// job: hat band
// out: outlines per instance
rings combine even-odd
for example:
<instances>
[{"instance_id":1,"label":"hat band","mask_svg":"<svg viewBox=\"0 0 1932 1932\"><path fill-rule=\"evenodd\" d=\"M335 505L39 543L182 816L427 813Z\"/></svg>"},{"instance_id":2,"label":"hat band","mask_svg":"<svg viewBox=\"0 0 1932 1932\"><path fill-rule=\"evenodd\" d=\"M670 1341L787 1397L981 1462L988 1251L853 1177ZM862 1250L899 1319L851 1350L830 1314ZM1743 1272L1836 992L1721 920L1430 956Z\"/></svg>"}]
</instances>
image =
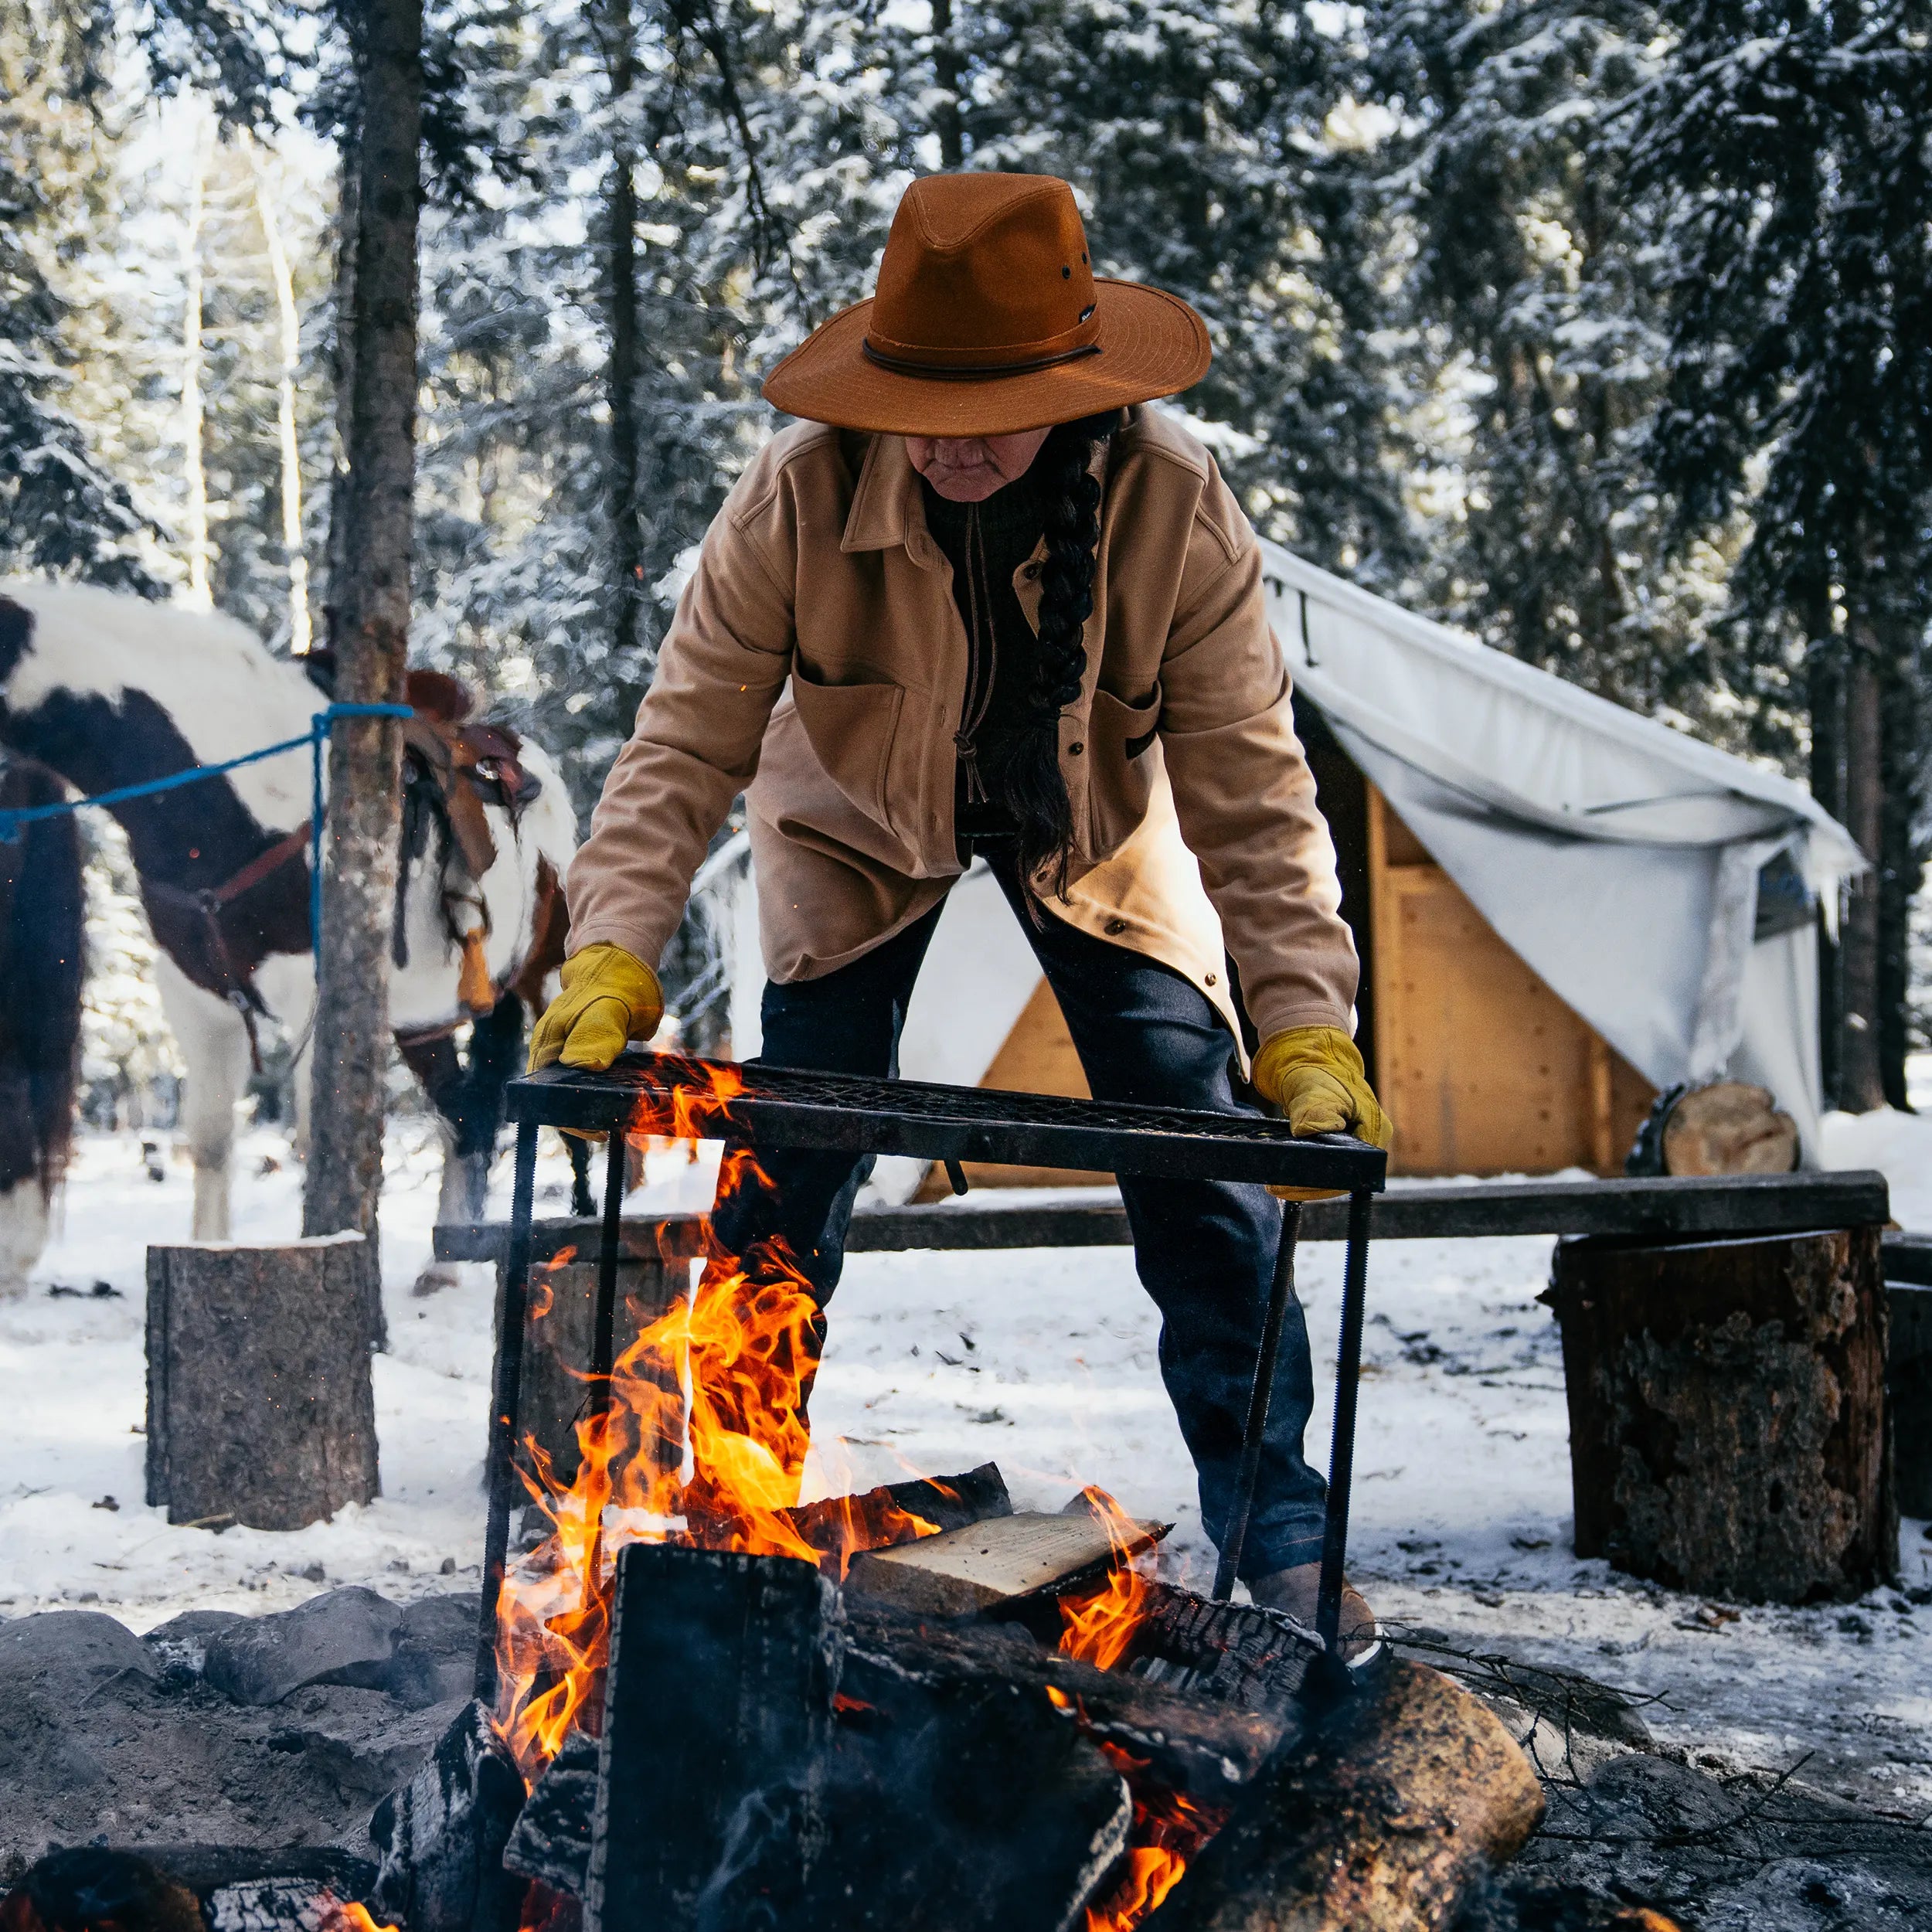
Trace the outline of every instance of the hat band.
<instances>
[{"instance_id":1,"label":"hat band","mask_svg":"<svg viewBox=\"0 0 1932 1932\"><path fill-rule=\"evenodd\" d=\"M890 371L937 380L970 380L1032 372L1100 352L1101 345L1095 342L1060 352L1022 362L963 366L937 366L888 355L877 349L868 338L862 340L862 352L869 361Z\"/></svg>"}]
</instances>

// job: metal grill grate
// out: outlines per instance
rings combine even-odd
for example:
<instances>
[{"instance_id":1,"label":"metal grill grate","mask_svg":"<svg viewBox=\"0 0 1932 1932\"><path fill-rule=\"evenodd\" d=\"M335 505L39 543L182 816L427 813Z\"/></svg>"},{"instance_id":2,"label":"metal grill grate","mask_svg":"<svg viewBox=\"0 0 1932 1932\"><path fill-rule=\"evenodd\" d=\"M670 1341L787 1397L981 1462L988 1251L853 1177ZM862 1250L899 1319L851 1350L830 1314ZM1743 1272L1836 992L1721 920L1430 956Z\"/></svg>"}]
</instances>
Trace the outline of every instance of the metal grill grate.
<instances>
[{"instance_id":1,"label":"metal grill grate","mask_svg":"<svg viewBox=\"0 0 1932 1932\"><path fill-rule=\"evenodd\" d=\"M495 1693L495 1616L506 1560L526 1320L538 1127L689 1133L768 1148L786 1146L916 1158L1260 1182L1346 1192L1350 1202L1337 1389L1318 1621L1333 1675L1345 1680L1338 1647L1372 1196L1386 1185L1383 1151L1342 1135L1297 1138L1284 1122L1259 1117L715 1063L640 1053L600 1073L553 1065L508 1087L508 1111L519 1128L509 1257L502 1271L478 1688L486 1702ZM1253 1496L1285 1314L1292 1301L1293 1263L1301 1208L1287 1204L1256 1359L1233 1512L1221 1552L1214 1594L1224 1600L1233 1589ZM624 1137L613 1131L608 1143L593 1358L588 1366L593 1410L608 1399L624 1168Z\"/></svg>"},{"instance_id":2,"label":"metal grill grate","mask_svg":"<svg viewBox=\"0 0 1932 1932\"><path fill-rule=\"evenodd\" d=\"M741 1068L662 1056L628 1055L604 1073L553 1066L509 1087L511 1117L553 1126L670 1132L678 1096L697 1102L708 1134L769 1146L791 1145L924 1158L1277 1183L1346 1191L1380 1191L1386 1180L1386 1155L1344 1135L1296 1138L1285 1122L1255 1117L867 1078L759 1066ZM711 1097L743 1083L742 1090L721 1103Z\"/></svg>"}]
</instances>

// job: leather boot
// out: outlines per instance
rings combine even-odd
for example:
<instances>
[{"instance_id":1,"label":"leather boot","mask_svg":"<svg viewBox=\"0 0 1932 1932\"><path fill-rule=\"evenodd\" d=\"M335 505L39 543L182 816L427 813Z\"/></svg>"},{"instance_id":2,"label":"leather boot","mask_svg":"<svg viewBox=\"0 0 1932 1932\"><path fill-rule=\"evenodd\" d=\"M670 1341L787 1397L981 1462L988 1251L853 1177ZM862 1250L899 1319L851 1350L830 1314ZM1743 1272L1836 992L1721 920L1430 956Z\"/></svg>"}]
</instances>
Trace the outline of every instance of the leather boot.
<instances>
[{"instance_id":1,"label":"leather boot","mask_svg":"<svg viewBox=\"0 0 1932 1932\"><path fill-rule=\"evenodd\" d=\"M1286 1568L1250 1580L1248 1586L1252 1600L1263 1607L1284 1612L1312 1631L1316 1627L1321 1564L1317 1561ZM1339 1632L1344 1661L1352 1661L1362 1654L1376 1639L1379 1632L1374 1615L1364 1598L1345 1580L1341 1605Z\"/></svg>"}]
</instances>

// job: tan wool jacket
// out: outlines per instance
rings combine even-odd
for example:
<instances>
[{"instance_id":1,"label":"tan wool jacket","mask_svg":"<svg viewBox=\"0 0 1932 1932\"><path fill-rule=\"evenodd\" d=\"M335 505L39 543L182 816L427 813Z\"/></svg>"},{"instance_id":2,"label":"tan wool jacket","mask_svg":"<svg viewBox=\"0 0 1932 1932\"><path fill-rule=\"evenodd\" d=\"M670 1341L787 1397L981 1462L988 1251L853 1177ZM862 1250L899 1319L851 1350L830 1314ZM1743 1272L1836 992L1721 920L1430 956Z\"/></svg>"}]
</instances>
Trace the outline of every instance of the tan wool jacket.
<instances>
[{"instance_id":1,"label":"tan wool jacket","mask_svg":"<svg viewBox=\"0 0 1932 1932\"><path fill-rule=\"evenodd\" d=\"M925 527L918 479L903 440L801 423L776 436L735 486L706 537L628 743L614 765L568 881L572 951L608 941L654 964L678 924L692 876L738 793L747 797L767 968L779 982L817 978L862 955L929 910L961 873L954 832L955 747L968 654L945 560ZM1359 968L1340 904L1334 850L1292 722L1285 662L1266 622L1257 539L1206 449L1168 416L1141 408L1104 452L1105 492L1082 695L1060 720L1060 751L1077 832L1072 886L1047 910L1080 928L1164 961L1190 978L1232 1021L1223 937L1260 1032L1313 1024L1349 1028ZM1022 605L1037 626L1043 543L1015 578Z\"/></svg>"}]
</instances>

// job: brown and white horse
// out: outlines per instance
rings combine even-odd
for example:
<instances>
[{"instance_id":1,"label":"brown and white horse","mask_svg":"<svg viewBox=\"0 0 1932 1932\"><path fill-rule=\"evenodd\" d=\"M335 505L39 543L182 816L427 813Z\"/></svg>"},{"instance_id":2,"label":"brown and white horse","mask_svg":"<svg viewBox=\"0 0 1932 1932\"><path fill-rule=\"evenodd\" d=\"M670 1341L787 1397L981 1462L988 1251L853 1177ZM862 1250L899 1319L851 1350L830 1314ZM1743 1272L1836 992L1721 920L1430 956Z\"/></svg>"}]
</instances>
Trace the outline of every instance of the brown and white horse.
<instances>
[{"instance_id":1,"label":"brown and white horse","mask_svg":"<svg viewBox=\"0 0 1932 1932\"><path fill-rule=\"evenodd\" d=\"M387 998L399 1043L438 1107L447 1152L439 1219L477 1215L501 1121L502 1083L519 1069L525 1015L561 957L565 921L559 883L574 849L574 816L560 774L546 753L503 727L471 720L467 693L437 673L412 673L401 869ZM266 1022L295 1043L298 1139L308 1104L307 1040L315 986L308 926L310 765L306 748L113 808L126 833L157 947L158 993L187 1069L182 1114L195 1167L194 1237L227 1238L234 1116ZM326 701L326 662L277 660L253 633L232 620L82 586L0 580L0 748L13 755L5 783L26 795L60 782L90 795L229 759L304 733ZM77 855L70 824L56 820L53 833L0 849L0 951L7 1019L0 1026L0 1109L65 1052L60 1110L70 1105L79 995ZM33 1117L32 1156L12 1157L0 1123L0 1294L18 1290L37 1253L66 1138L47 1096ZM473 1022L468 1064L459 1060L451 1036Z\"/></svg>"}]
</instances>

